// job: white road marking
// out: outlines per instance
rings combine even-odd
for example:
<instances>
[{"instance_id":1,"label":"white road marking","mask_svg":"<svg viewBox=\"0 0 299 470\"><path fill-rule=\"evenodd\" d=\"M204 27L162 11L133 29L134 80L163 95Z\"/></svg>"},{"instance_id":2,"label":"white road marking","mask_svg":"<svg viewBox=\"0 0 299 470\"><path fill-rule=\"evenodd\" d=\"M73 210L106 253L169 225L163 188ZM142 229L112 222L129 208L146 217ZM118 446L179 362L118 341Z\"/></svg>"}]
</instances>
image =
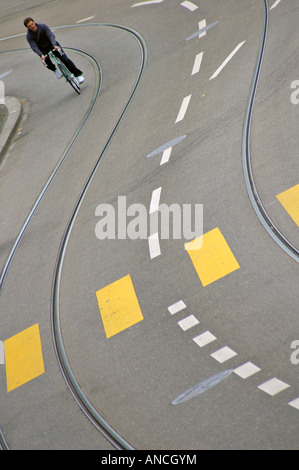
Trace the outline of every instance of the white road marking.
<instances>
[{"instance_id":1,"label":"white road marking","mask_svg":"<svg viewBox=\"0 0 299 470\"><path fill-rule=\"evenodd\" d=\"M13 69L10 70L0 75L0 80L11 73L12 71L13 73Z\"/></svg>"},{"instance_id":2,"label":"white road marking","mask_svg":"<svg viewBox=\"0 0 299 470\"><path fill-rule=\"evenodd\" d=\"M225 60L215 72L210 78L209 80L216 78L223 69L233 57L243 45L246 41L244 41L238 44L238 45Z\"/></svg>"},{"instance_id":3,"label":"white road marking","mask_svg":"<svg viewBox=\"0 0 299 470\"><path fill-rule=\"evenodd\" d=\"M193 338L193 340L198 346L203 347L209 344L217 339L210 331L207 331Z\"/></svg>"},{"instance_id":4,"label":"white road marking","mask_svg":"<svg viewBox=\"0 0 299 470\"><path fill-rule=\"evenodd\" d=\"M150 202L149 214L151 214L159 210L160 200L161 193L162 187L160 187L158 188L152 192L151 203Z\"/></svg>"},{"instance_id":5,"label":"white road marking","mask_svg":"<svg viewBox=\"0 0 299 470\"><path fill-rule=\"evenodd\" d=\"M199 39L206 35L206 32L210 29L212 28L220 22L218 21L217 21L206 26L206 20L204 20L198 23L199 27L199 30L186 39L186 41L189 41L194 38L198 37Z\"/></svg>"},{"instance_id":6,"label":"white road marking","mask_svg":"<svg viewBox=\"0 0 299 470\"><path fill-rule=\"evenodd\" d=\"M271 6L270 10L274 9L281 1L282 0L276 0L276 2Z\"/></svg>"},{"instance_id":7,"label":"white road marking","mask_svg":"<svg viewBox=\"0 0 299 470\"><path fill-rule=\"evenodd\" d=\"M161 158L160 166L168 162L172 151L172 147L170 147L164 151L162 155L162 160Z\"/></svg>"},{"instance_id":8,"label":"white road marking","mask_svg":"<svg viewBox=\"0 0 299 470\"><path fill-rule=\"evenodd\" d=\"M181 300L173 304L168 307L168 310L171 315L173 315L186 308L186 304L182 301L184 300Z\"/></svg>"},{"instance_id":9,"label":"white road marking","mask_svg":"<svg viewBox=\"0 0 299 470\"><path fill-rule=\"evenodd\" d=\"M0 341L0 365L4 365L5 363L5 349L3 341Z\"/></svg>"},{"instance_id":10,"label":"white road marking","mask_svg":"<svg viewBox=\"0 0 299 470\"><path fill-rule=\"evenodd\" d=\"M189 329L198 324L200 323L194 315L189 315L189 316L185 318L178 322L178 325L185 331Z\"/></svg>"},{"instance_id":11,"label":"white road marking","mask_svg":"<svg viewBox=\"0 0 299 470\"><path fill-rule=\"evenodd\" d=\"M205 28L206 28L207 24L206 26L206 21L205 19L203 20L198 23L199 31ZM204 31L198 35L198 37L199 39L205 36L206 35L206 31ZM197 36L197 33L196 34Z\"/></svg>"},{"instance_id":12,"label":"white road marking","mask_svg":"<svg viewBox=\"0 0 299 470\"><path fill-rule=\"evenodd\" d=\"M3 38L0 39L0 41L2 41L15 38L18 37L25 36L26 34L27 33L22 33L20 34L19 34Z\"/></svg>"},{"instance_id":13,"label":"white road marking","mask_svg":"<svg viewBox=\"0 0 299 470\"><path fill-rule=\"evenodd\" d=\"M157 4L161 3L165 0L153 0L149 1L146 1L137 3L131 6L133 7L144 6L144 5Z\"/></svg>"},{"instance_id":14,"label":"white road marking","mask_svg":"<svg viewBox=\"0 0 299 470\"><path fill-rule=\"evenodd\" d=\"M94 18L95 16L96 15L92 16L91 16L80 20L75 23L78 24L83 22L88 21Z\"/></svg>"},{"instance_id":15,"label":"white road marking","mask_svg":"<svg viewBox=\"0 0 299 470\"><path fill-rule=\"evenodd\" d=\"M185 116L185 114L189 105L190 99L191 99L191 95L185 97L183 101L179 112L176 120L175 123L177 123L183 120Z\"/></svg>"},{"instance_id":16,"label":"white road marking","mask_svg":"<svg viewBox=\"0 0 299 470\"><path fill-rule=\"evenodd\" d=\"M171 141L155 150L149 154L148 153L147 158L149 158L167 150L175 145L179 143L187 137L187 135L184 135Z\"/></svg>"},{"instance_id":17,"label":"white road marking","mask_svg":"<svg viewBox=\"0 0 299 470\"><path fill-rule=\"evenodd\" d=\"M180 4L180 5L188 9L193 12L194 11L199 8L198 7L198 6L189 1L185 1Z\"/></svg>"},{"instance_id":18,"label":"white road marking","mask_svg":"<svg viewBox=\"0 0 299 470\"><path fill-rule=\"evenodd\" d=\"M237 375L244 379L245 379L251 376L261 370L261 369L250 362L248 362L236 368L234 371Z\"/></svg>"},{"instance_id":19,"label":"white road marking","mask_svg":"<svg viewBox=\"0 0 299 470\"><path fill-rule=\"evenodd\" d=\"M24 0L24 1L17 3L14 4L7 7L3 8L3 11L9 9L20 5L24 3L26 3L27 0Z\"/></svg>"},{"instance_id":20,"label":"white road marking","mask_svg":"<svg viewBox=\"0 0 299 470\"><path fill-rule=\"evenodd\" d=\"M148 239L149 248L150 254L151 259L152 259L161 255L160 245L159 240L158 233L153 233L155 234L150 235Z\"/></svg>"},{"instance_id":21,"label":"white road marking","mask_svg":"<svg viewBox=\"0 0 299 470\"><path fill-rule=\"evenodd\" d=\"M299 410L299 397L295 399L288 403L288 405L289 405Z\"/></svg>"},{"instance_id":22,"label":"white road marking","mask_svg":"<svg viewBox=\"0 0 299 470\"><path fill-rule=\"evenodd\" d=\"M203 56L203 52L199 53L195 58L195 59L191 75L194 75L198 73L200 69L202 61Z\"/></svg>"},{"instance_id":23,"label":"white road marking","mask_svg":"<svg viewBox=\"0 0 299 470\"><path fill-rule=\"evenodd\" d=\"M273 378L258 386L259 389L272 396L276 395L277 394L289 387L291 386L289 385L277 378Z\"/></svg>"},{"instance_id":24,"label":"white road marking","mask_svg":"<svg viewBox=\"0 0 299 470\"><path fill-rule=\"evenodd\" d=\"M218 350L211 354L212 357L219 362L222 363L228 360L237 355L237 353L230 348L226 346Z\"/></svg>"}]
</instances>

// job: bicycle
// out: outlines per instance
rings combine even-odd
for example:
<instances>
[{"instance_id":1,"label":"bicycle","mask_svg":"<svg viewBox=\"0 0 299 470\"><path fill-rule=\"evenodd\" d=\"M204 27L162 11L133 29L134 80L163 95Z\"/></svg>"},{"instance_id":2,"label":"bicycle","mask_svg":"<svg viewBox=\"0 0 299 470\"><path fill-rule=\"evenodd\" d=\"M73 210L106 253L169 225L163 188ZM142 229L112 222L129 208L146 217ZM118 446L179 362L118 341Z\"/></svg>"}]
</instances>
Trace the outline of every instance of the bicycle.
<instances>
[{"instance_id":1,"label":"bicycle","mask_svg":"<svg viewBox=\"0 0 299 470\"><path fill-rule=\"evenodd\" d=\"M49 52L49 53L44 56L46 57L50 57L48 58L53 59L56 64L56 65L66 80L73 88L79 95L80 93L80 86L78 81L76 77L71 73L63 62L53 53L57 51L60 55L63 55L63 52L61 52L61 49L54 49L50 51ZM46 64L44 60L43 63L46 67Z\"/></svg>"}]
</instances>

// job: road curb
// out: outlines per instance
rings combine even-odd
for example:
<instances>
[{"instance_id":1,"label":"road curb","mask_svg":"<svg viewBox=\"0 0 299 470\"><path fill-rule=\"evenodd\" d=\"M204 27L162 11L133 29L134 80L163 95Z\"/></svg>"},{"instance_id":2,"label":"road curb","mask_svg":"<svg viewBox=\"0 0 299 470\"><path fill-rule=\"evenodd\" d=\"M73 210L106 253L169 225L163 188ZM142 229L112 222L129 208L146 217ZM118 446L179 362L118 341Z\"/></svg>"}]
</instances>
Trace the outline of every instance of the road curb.
<instances>
[{"instance_id":1,"label":"road curb","mask_svg":"<svg viewBox=\"0 0 299 470\"><path fill-rule=\"evenodd\" d=\"M18 98L12 97L5 97L5 105L7 109L8 113L7 118L2 131L0 135L0 163L5 155L15 135L22 117L23 113L23 107L21 102Z\"/></svg>"}]
</instances>

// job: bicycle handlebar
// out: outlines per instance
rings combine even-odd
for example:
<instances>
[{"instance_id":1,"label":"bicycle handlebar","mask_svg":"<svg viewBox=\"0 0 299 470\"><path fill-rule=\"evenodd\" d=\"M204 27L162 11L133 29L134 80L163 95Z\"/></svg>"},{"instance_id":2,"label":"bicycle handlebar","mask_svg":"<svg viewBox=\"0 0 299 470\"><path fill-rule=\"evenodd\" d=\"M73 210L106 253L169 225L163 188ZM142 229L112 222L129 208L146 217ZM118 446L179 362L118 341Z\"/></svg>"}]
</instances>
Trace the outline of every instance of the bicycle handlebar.
<instances>
[{"instance_id":1,"label":"bicycle handlebar","mask_svg":"<svg viewBox=\"0 0 299 470\"><path fill-rule=\"evenodd\" d=\"M46 54L43 54L46 59L48 57L50 53L54 53L56 50L60 55L64 55L62 54L62 50L60 46L59 49L54 48Z\"/></svg>"}]
</instances>

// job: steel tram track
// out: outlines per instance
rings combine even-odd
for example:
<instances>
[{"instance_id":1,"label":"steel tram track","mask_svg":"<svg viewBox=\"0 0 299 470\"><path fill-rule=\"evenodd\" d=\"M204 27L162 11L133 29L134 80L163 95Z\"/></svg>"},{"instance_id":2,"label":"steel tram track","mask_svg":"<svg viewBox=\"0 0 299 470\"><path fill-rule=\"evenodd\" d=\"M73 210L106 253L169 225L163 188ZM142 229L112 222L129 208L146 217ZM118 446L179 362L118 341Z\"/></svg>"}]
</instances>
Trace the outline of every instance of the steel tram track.
<instances>
[{"instance_id":1,"label":"steel tram track","mask_svg":"<svg viewBox=\"0 0 299 470\"><path fill-rule=\"evenodd\" d=\"M122 111L92 169L86 181L75 205L61 241L53 277L51 300L51 326L53 343L59 367L66 383L73 397L85 415L102 435L118 450L133 450L132 446L108 424L84 394L73 373L65 352L60 325L60 316L59 303L61 274L63 262L70 234L81 205L99 165L111 142L135 94L143 73L147 59L147 49L145 41L139 33L131 28L120 25L107 23L89 23L82 25L68 25L57 27L55 29L92 26L116 28L127 32L137 40L141 51L141 60L138 74L134 86ZM95 104L101 89L101 66L97 59L85 51L79 49L64 47L86 56L90 59L97 71L97 81L93 98L90 106L77 130L65 151L42 190L24 223L9 254L0 276L0 296L11 263L23 236L36 210L61 166L82 130ZM8 450L9 446L0 427L0 449ZM18 52L29 49L25 48L1 52L1 53Z\"/></svg>"},{"instance_id":2,"label":"steel tram track","mask_svg":"<svg viewBox=\"0 0 299 470\"><path fill-rule=\"evenodd\" d=\"M63 373L71 391L82 410L97 429L101 431L107 438L117 449L134 450L134 448L124 439L102 418L94 407L88 400L79 386L69 364L63 344L59 318L60 318L59 304L60 292L60 283L61 279L63 262L71 232L82 202L95 173L116 131L135 92L142 74L145 64L147 51L144 41L137 32L136 38L139 42L142 52L143 60L136 83L131 95L116 124L88 179L76 204L66 229L60 248L54 275L52 297L52 309L53 335L55 339L56 350ZM254 181L251 162L250 145L250 138L251 122L254 103L265 47L268 25L268 17L269 9L267 0L262 0L263 12L263 26L260 50L258 56L252 85L244 123L242 156L243 156L244 175L247 189L250 199L259 218L271 235L274 240L294 259L299 262L299 252L281 233L271 220L265 209L259 196Z\"/></svg>"},{"instance_id":3,"label":"steel tram track","mask_svg":"<svg viewBox=\"0 0 299 470\"><path fill-rule=\"evenodd\" d=\"M253 172L250 146L251 126L254 104L256 94L262 65L263 58L265 51L268 28L269 7L268 0L261 0L263 11L263 28L258 56L254 73L248 104L246 111L243 130L242 153L243 169L245 182L248 194L252 205L261 223L272 238L291 258L297 262L299 262L299 251L283 234L275 224L266 210L260 197L255 182Z\"/></svg>"},{"instance_id":4,"label":"steel tram track","mask_svg":"<svg viewBox=\"0 0 299 470\"><path fill-rule=\"evenodd\" d=\"M100 431L117 450L134 450L130 443L125 440L100 414L84 393L77 381L67 357L63 341L60 320L60 286L64 259L72 229L85 196L96 172L134 96L142 76L147 60L147 49L145 41L140 34L133 30L124 26L109 24L104 25L119 28L128 32L136 39L140 47L141 53L141 63L136 81L127 102L124 107L93 168L86 182L76 203L64 233L59 250L54 272L53 285L51 300L51 318L53 339L56 353L62 374L72 394L82 411L99 432ZM87 26L94 26L100 24L92 23Z\"/></svg>"},{"instance_id":5,"label":"steel tram track","mask_svg":"<svg viewBox=\"0 0 299 470\"><path fill-rule=\"evenodd\" d=\"M85 415L101 434L103 434L114 447L119 450L134 450L134 448L107 423L84 394L77 381L69 363L63 343L60 322L60 311L59 307L60 293L60 286L63 262L71 232L82 203L98 167L114 136L136 91L145 67L147 56L147 50L145 42L141 35L128 27L106 23L89 23L84 25L67 25L55 29L70 27L95 26L107 26L121 29L128 32L136 39L140 46L142 58L138 76L130 96L117 121L87 180L75 205L61 241L56 263L53 279L51 299L51 322L53 342L59 366L70 391L79 406ZM263 25L261 41L244 121L242 145L242 156L244 177L247 191L253 207L259 219L267 231L277 244L290 256L299 263L299 250L288 241L273 222L265 209L257 190L254 179L251 160L250 144L251 126L254 104L265 49L268 26L269 7L267 0L261 0L263 11ZM80 127L76 133L57 166L50 177L24 224L5 265L0 277L0 295L9 266L22 237L36 209L71 147L74 143L87 119L96 100L100 89L100 83L94 97L91 109L87 112ZM0 429L0 448L7 449L9 448L2 430ZM91 54L73 48L77 52L85 54L91 58Z\"/></svg>"}]
</instances>

